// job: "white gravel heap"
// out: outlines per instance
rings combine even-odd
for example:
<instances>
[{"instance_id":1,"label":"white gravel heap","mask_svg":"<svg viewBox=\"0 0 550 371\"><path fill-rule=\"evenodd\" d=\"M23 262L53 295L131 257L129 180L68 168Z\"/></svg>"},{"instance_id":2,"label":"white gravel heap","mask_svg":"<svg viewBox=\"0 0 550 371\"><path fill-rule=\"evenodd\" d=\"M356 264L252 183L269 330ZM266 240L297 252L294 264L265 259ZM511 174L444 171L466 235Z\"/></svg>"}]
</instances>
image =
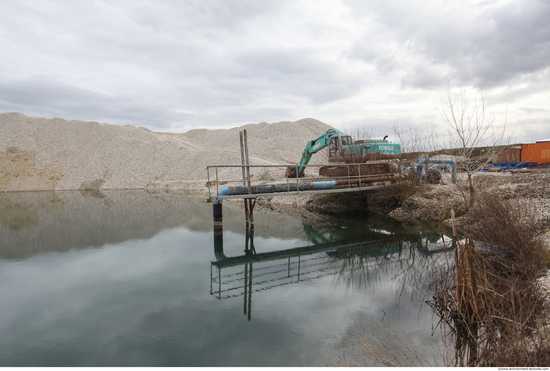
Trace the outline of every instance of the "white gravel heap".
<instances>
[{"instance_id":1,"label":"white gravel heap","mask_svg":"<svg viewBox=\"0 0 550 371\"><path fill-rule=\"evenodd\" d=\"M332 128L319 121L310 118L292 122L250 124L238 128L214 130L199 129L180 134L152 132L148 129L128 125L124 126L72 120L28 117L20 113L2 113L0 117L0 192L39 190L180 188L196 191L205 190L207 176L205 168L209 165L237 165L241 163L239 137L239 131L247 129L250 164L281 164L298 163L306 143ZM310 163L326 163L326 158L318 153ZM230 175L239 179L241 170Z\"/></svg>"}]
</instances>

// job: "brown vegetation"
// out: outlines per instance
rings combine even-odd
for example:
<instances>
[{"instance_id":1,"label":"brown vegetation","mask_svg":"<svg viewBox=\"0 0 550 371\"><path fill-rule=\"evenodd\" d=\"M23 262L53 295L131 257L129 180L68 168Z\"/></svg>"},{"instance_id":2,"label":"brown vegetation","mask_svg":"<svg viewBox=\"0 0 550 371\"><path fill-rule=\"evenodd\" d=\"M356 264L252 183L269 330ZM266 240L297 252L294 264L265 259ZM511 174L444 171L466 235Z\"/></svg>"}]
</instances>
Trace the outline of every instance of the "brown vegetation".
<instances>
[{"instance_id":1,"label":"brown vegetation","mask_svg":"<svg viewBox=\"0 0 550 371\"><path fill-rule=\"evenodd\" d=\"M404 340L377 320L371 318L367 322L363 319L356 320L357 328L354 328L353 333L342 338L343 345L346 349L354 357L350 357L342 353L335 354L335 356L332 366L339 367L352 367L370 365L390 367L427 367L431 365L420 356L408 339Z\"/></svg>"},{"instance_id":2,"label":"brown vegetation","mask_svg":"<svg viewBox=\"0 0 550 371\"><path fill-rule=\"evenodd\" d=\"M455 351L453 366L513 367L544 366L550 364L550 354L549 331L544 322L547 309L546 295L535 279L542 272L545 250L538 235L542 225L533 210L516 202L506 201L495 195L483 195L475 208L474 217L470 219L468 232L471 237L458 244L453 265L449 269L449 274L437 283L437 292L431 303L443 322L450 328ZM477 249L474 245L474 238L484 250Z\"/></svg>"},{"instance_id":3,"label":"brown vegetation","mask_svg":"<svg viewBox=\"0 0 550 371\"><path fill-rule=\"evenodd\" d=\"M433 287L435 294L429 303L439 317L445 334L445 346L441 354L445 366L520 367L547 366L550 362L550 325L548 321L549 306L548 295L537 280L548 266L548 251L543 244L540 232L545 228L541 214L529 204L516 199L505 199L494 193L483 194L462 225L467 235L463 240L457 242L454 257ZM385 366L425 366L429 364L407 340L402 339L372 318L368 325L363 321L357 321L353 333L342 338L344 347L353 357L349 358L340 353L336 355L334 366L376 365Z\"/></svg>"}]
</instances>

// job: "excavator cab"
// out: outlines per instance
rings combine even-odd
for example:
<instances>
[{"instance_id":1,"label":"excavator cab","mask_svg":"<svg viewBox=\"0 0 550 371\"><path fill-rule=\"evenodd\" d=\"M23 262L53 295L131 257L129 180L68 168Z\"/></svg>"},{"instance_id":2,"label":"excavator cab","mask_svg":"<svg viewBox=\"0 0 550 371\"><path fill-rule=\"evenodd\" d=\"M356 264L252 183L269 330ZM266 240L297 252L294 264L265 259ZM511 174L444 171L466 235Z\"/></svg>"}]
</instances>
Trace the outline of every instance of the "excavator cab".
<instances>
[{"instance_id":1,"label":"excavator cab","mask_svg":"<svg viewBox=\"0 0 550 371\"><path fill-rule=\"evenodd\" d=\"M352 139L351 136L339 136L341 141L341 145L344 146L350 145L354 144Z\"/></svg>"},{"instance_id":2,"label":"excavator cab","mask_svg":"<svg viewBox=\"0 0 550 371\"><path fill-rule=\"evenodd\" d=\"M330 138L329 147L329 157L333 157L337 155L339 146L339 138L338 136L334 136Z\"/></svg>"},{"instance_id":3,"label":"excavator cab","mask_svg":"<svg viewBox=\"0 0 550 371\"><path fill-rule=\"evenodd\" d=\"M350 146L354 145L353 139L348 135L335 135L330 138L329 145L329 162L343 162L343 156L353 154L353 150L352 150ZM347 151L346 152L345 147L349 147Z\"/></svg>"}]
</instances>

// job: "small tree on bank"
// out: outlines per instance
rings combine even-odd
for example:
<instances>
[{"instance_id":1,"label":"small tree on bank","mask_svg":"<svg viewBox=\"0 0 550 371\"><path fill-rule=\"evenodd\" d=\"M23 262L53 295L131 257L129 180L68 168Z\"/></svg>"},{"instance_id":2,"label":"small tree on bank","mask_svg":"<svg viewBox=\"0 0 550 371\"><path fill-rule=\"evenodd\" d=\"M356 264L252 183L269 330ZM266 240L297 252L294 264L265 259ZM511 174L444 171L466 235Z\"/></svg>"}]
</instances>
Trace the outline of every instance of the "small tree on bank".
<instances>
[{"instance_id":1,"label":"small tree on bank","mask_svg":"<svg viewBox=\"0 0 550 371\"><path fill-rule=\"evenodd\" d=\"M429 155L437 151L439 139L437 133L433 128L422 125L406 123L401 123L397 120L392 124L392 128L397 141L401 146L401 152L408 155L421 153Z\"/></svg>"},{"instance_id":2,"label":"small tree on bank","mask_svg":"<svg viewBox=\"0 0 550 371\"><path fill-rule=\"evenodd\" d=\"M446 95L442 100L440 114L447 125L449 132L449 148L455 149L460 157L464 158L466 163L472 160L475 148L484 146L488 149L486 155L490 162L495 158L498 146L505 144L506 114L501 130L495 127L498 111L493 113L487 105L482 91L472 99L462 88L457 94L453 94L448 85ZM479 185L475 180L475 167L465 166L467 177L467 183L464 187L456 183L464 199L467 211L473 206L476 199L476 189Z\"/></svg>"}]
</instances>

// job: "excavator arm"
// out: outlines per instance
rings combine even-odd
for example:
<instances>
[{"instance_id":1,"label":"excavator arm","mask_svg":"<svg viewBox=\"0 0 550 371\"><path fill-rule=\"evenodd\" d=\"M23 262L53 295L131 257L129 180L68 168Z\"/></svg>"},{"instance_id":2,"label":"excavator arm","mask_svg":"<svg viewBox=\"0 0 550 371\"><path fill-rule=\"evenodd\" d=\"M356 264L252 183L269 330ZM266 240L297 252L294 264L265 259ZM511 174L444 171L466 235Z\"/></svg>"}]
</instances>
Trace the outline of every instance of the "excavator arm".
<instances>
[{"instance_id":1,"label":"excavator arm","mask_svg":"<svg viewBox=\"0 0 550 371\"><path fill-rule=\"evenodd\" d=\"M309 142L306 146L303 152L301 162L300 160L300 165L307 165L309 162L313 154L317 153L328 145L330 137L335 135L344 134L343 132L331 129L319 137ZM296 177L296 167L287 167L286 176L292 178ZM298 177L302 177L305 169L305 167L301 166L298 169Z\"/></svg>"}]
</instances>

